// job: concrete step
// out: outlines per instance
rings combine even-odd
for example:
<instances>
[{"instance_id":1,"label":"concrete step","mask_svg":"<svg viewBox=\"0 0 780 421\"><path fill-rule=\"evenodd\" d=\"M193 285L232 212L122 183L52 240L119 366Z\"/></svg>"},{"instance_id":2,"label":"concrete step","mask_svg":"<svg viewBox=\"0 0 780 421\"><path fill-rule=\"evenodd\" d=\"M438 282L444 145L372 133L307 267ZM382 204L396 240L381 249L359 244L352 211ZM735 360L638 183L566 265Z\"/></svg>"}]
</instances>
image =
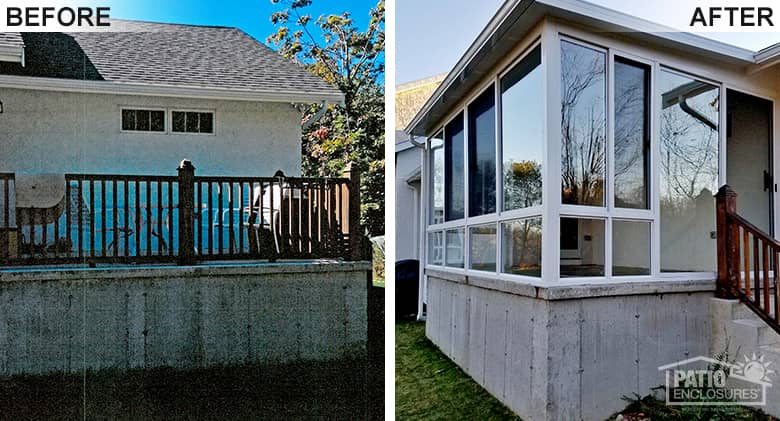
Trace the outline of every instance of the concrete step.
<instances>
[{"instance_id":1,"label":"concrete step","mask_svg":"<svg viewBox=\"0 0 780 421\"><path fill-rule=\"evenodd\" d=\"M768 345L780 343L780 335L776 332L763 321L757 318L748 318L744 319L736 319L731 321L733 335L739 342L751 347Z\"/></svg>"}]
</instances>

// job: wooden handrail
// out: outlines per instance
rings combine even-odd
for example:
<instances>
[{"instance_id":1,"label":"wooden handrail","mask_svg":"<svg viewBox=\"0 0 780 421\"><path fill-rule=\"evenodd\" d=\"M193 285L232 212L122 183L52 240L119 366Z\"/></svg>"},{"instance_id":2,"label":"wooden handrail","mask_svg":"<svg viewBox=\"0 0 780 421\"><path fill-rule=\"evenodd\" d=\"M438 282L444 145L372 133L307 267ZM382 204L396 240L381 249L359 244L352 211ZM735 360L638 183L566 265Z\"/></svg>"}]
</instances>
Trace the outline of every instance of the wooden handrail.
<instances>
[{"instance_id":1,"label":"wooden handrail","mask_svg":"<svg viewBox=\"0 0 780 421\"><path fill-rule=\"evenodd\" d=\"M720 298L731 299L738 299L745 304L774 330L780 334L780 314L778 307L780 300L780 243L769 235L736 213L736 201L737 195L729 185L723 185L716 196L717 210L718 274L716 295Z\"/></svg>"},{"instance_id":2,"label":"wooden handrail","mask_svg":"<svg viewBox=\"0 0 780 421\"><path fill-rule=\"evenodd\" d=\"M0 265L24 265L70 263L124 263L143 262L191 264L207 260L246 259L302 259L335 258L347 260L364 260L362 228L360 222L360 172L352 166L340 177L287 177L279 170L272 177L238 176L198 176L191 162L183 160L176 175L66 174L63 203L49 209L10 206L16 202L10 199L15 183L13 173L0 173Z\"/></svg>"}]
</instances>

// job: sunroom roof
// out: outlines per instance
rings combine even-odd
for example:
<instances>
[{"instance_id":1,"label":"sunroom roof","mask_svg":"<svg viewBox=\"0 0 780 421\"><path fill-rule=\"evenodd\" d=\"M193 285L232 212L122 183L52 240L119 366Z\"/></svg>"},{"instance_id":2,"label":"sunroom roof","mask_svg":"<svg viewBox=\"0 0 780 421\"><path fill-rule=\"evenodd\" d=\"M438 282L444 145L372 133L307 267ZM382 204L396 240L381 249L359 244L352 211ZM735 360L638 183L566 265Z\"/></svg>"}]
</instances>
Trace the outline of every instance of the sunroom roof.
<instances>
[{"instance_id":1,"label":"sunroom roof","mask_svg":"<svg viewBox=\"0 0 780 421\"><path fill-rule=\"evenodd\" d=\"M525 35L545 15L571 20L607 31L622 32L638 41L665 47L706 58L717 59L724 63L735 65L753 65L768 66L780 60L780 43L757 52L693 34L684 32L617 11L580 0L506 0L493 17L406 128L404 132L417 136L424 136L450 109L453 105L476 85Z\"/></svg>"}]
</instances>

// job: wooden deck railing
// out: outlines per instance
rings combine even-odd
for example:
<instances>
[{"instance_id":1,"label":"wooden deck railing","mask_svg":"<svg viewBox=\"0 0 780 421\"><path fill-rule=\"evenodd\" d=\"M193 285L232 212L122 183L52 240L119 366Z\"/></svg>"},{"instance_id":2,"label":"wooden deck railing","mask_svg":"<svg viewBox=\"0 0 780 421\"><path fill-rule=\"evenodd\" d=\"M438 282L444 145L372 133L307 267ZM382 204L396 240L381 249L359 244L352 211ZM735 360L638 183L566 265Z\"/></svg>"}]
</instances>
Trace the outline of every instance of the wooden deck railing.
<instances>
[{"instance_id":1,"label":"wooden deck railing","mask_svg":"<svg viewBox=\"0 0 780 421\"><path fill-rule=\"evenodd\" d=\"M780 243L736 213L736 193L727 185L723 185L716 196L717 208L718 274L716 295L720 298L739 299L776 331L780 334L780 312L778 312L778 296L780 289Z\"/></svg>"},{"instance_id":2,"label":"wooden deck railing","mask_svg":"<svg viewBox=\"0 0 780 421\"><path fill-rule=\"evenodd\" d=\"M183 160L176 176L152 176L85 174L65 174L65 202L52 209L18 208L13 203L14 174L0 174L0 265L15 265L70 263L170 263L189 264L205 260L250 259L294 259L339 258L356 261L361 258L359 218L359 173L348 171L343 178L313 178L287 177L279 171L274 177L226 177L196 176L194 165Z\"/></svg>"}]
</instances>

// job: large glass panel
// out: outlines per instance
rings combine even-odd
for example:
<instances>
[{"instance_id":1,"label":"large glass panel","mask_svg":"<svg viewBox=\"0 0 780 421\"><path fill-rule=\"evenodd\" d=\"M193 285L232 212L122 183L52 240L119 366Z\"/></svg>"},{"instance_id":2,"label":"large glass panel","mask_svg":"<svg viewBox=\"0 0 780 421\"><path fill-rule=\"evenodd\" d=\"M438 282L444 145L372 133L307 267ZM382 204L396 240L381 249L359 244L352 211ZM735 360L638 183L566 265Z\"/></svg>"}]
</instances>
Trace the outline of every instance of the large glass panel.
<instances>
[{"instance_id":1,"label":"large glass panel","mask_svg":"<svg viewBox=\"0 0 780 421\"><path fill-rule=\"evenodd\" d=\"M542 231L541 217L531 218L513 221L502 224L502 247L503 273L540 277L541 273Z\"/></svg>"},{"instance_id":2,"label":"large glass panel","mask_svg":"<svg viewBox=\"0 0 780 421\"><path fill-rule=\"evenodd\" d=\"M649 209L648 188L650 162L649 99L649 84L650 70L647 66L616 57L614 67L615 140L614 153L615 166L614 197L616 207L627 208Z\"/></svg>"},{"instance_id":3,"label":"large glass panel","mask_svg":"<svg viewBox=\"0 0 780 421\"><path fill-rule=\"evenodd\" d=\"M562 217L561 222L561 242L560 277L579 277L604 276L605 236L605 224L603 219L572 218ZM569 248L564 250L566 244Z\"/></svg>"},{"instance_id":4,"label":"large glass panel","mask_svg":"<svg viewBox=\"0 0 780 421\"><path fill-rule=\"evenodd\" d=\"M491 86L473 102L469 105L468 112L469 154L469 216L477 216L496 212L496 171L495 162L496 140L495 89Z\"/></svg>"},{"instance_id":5,"label":"large glass panel","mask_svg":"<svg viewBox=\"0 0 780 421\"><path fill-rule=\"evenodd\" d=\"M612 225L613 249L613 276L640 275L650 275L650 238L651 233L650 228L650 222L644 221L633 221L613 220Z\"/></svg>"},{"instance_id":6,"label":"large glass panel","mask_svg":"<svg viewBox=\"0 0 780 421\"><path fill-rule=\"evenodd\" d=\"M430 142L431 149L430 154L430 178L431 182L430 186L431 196L430 216L429 220L431 224L438 224L444 222L444 150L442 136L441 132L433 137Z\"/></svg>"},{"instance_id":7,"label":"large glass panel","mask_svg":"<svg viewBox=\"0 0 780 421\"><path fill-rule=\"evenodd\" d=\"M503 209L508 210L542 205L542 173L544 138L543 134L544 110L539 104L539 99L544 97L543 73L540 66L541 60L541 47L538 46L501 79L501 99L502 161Z\"/></svg>"},{"instance_id":8,"label":"large glass panel","mask_svg":"<svg viewBox=\"0 0 780 421\"><path fill-rule=\"evenodd\" d=\"M570 42L561 41L561 99L562 125L561 129L562 197L562 203L566 204L604 206L606 112L605 53Z\"/></svg>"},{"instance_id":9,"label":"large glass panel","mask_svg":"<svg viewBox=\"0 0 780 421\"><path fill-rule=\"evenodd\" d=\"M446 230L446 237L445 241L446 245L446 251L445 256L446 262L446 266L452 267L463 268L464 266L464 229Z\"/></svg>"},{"instance_id":10,"label":"large glass panel","mask_svg":"<svg viewBox=\"0 0 780 421\"><path fill-rule=\"evenodd\" d=\"M496 232L497 234L496 225L492 224L472 227L469 228L470 252L470 268L476 270L496 272Z\"/></svg>"},{"instance_id":11,"label":"large glass panel","mask_svg":"<svg viewBox=\"0 0 780 421\"><path fill-rule=\"evenodd\" d=\"M464 210L465 204L464 193L464 139L464 126L462 114L459 114L456 118L445 127L444 147L445 159L445 220L450 221L464 218Z\"/></svg>"},{"instance_id":12,"label":"large glass panel","mask_svg":"<svg viewBox=\"0 0 780 421\"><path fill-rule=\"evenodd\" d=\"M428 253L427 260L428 264L435 265L443 265L444 259L444 249L443 232L432 232L428 234Z\"/></svg>"},{"instance_id":13,"label":"large glass panel","mask_svg":"<svg viewBox=\"0 0 780 421\"><path fill-rule=\"evenodd\" d=\"M717 189L719 144L718 126L719 118L719 87L665 70L660 73L658 81L661 94L660 139L660 186L661 272L697 271L714 271L716 263L715 218L715 203L713 196Z\"/></svg>"}]
</instances>

